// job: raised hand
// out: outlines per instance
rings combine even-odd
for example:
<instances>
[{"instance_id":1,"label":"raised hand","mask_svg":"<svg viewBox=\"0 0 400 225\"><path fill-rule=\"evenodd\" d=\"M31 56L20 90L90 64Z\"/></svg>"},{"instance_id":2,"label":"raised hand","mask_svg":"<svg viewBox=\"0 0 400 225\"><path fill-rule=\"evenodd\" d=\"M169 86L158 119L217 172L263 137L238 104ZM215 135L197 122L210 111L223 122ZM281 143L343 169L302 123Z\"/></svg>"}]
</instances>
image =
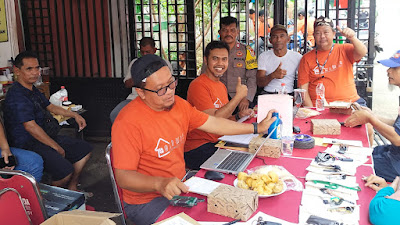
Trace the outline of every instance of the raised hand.
<instances>
[{"instance_id":1,"label":"raised hand","mask_svg":"<svg viewBox=\"0 0 400 225\"><path fill-rule=\"evenodd\" d=\"M247 94L248 90L247 86L241 83L241 77L238 77L238 81L236 87L236 96L237 96L241 99L247 97Z\"/></svg>"},{"instance_id":2,"label":"raised hand","mask_svg":"<svg viewBox=\"0 0 400 225\"><path fill-rule=\"evenodd\" d=\"M282 62L280 62L280 63L276 70L271 74L274 79L281 79L287 74L287 70L285 70L281 68L282 64Z\"/></svg>"},{"instance_id":3,"label":"raised hand","mask_svg":"<svg viewBox=\"0 0 400 225\"><path fill-rule=\"evenodd\" d=\"M352 29L345 27L347 28L342 29L338 26L337 25L337 29L345 38L350 40L355 37L355 33Z\"/></svg>"}]
</instances>

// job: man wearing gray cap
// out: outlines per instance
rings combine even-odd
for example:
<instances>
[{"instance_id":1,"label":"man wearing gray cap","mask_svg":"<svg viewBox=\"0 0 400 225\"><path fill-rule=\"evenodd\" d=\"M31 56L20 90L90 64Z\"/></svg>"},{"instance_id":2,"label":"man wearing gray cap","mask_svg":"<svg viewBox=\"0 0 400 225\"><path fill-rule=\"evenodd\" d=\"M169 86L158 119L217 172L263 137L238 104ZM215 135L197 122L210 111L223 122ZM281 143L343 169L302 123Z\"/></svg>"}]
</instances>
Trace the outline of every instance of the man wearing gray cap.
<instances>
[{"instance_id":1,"label":"man wearing gray cap","mask_svg":"<svg viewBox=\"0 0 400 225\"><path fill-rule=\"evenodd\" d=\"M373 114L370 108L362 107L362 110L355 111L345 122L345 126L353 127L360 124L370 123L382 135L391 142L391 145L378 146L373 149L374 168L376 175L382 177L391 183L397 176L400 176L400 110L396 120L379 117L378 115ZM390 69L387 70L389 85L400 87L400 49L389 59L377 61Z\"/></svg>"},{"instance_id":2,"label":"man wearing gray cap","mask_svg":"<svg viewBox=\"0 0 400 225\"><path fill-rule=\"evenodd\" d=\"M125 211L130 219L137 225L154 223L163 211L167 208L172 197L188 191L188 187L181 181L185 175L184 148L187 132L197 128L206 132L222 135L244 134L249 133L264 133L276 118L272 118L273 109L264 120L258 124L241 124L222 118L213 117L197 110L184 100L174 94L177 82L166 65L164 60L154 55L146 55L136 61L132 67L131 74L139 97L132 101L121 110L114 123L112 129L113 156L116 180L123 191L123 195Z\"/></svg>"}]
</instances>

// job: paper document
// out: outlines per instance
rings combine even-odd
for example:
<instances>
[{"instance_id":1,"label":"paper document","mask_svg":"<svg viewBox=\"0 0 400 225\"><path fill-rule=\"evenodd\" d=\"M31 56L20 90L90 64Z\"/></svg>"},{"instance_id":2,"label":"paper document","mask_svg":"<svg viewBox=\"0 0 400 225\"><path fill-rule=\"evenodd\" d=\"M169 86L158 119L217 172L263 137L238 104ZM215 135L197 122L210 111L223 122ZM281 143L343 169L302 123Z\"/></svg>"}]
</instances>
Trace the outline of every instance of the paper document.
<instances>
[{"instance_id":1,"label":"paper document","mask_svg":"<svg viewBox=\"0 0 400 225\"><path fill-rule=\"evenodd\" d=\"M222 183L220 183L202 178L198 177L192 177L183 183L189 187L189 192L195 193L206 196L216 189Z\"/></svg>"},{"instance_id":2,"label":"paper document","mask_svg":"<svg viewBox=\"0 0 400 225\"><path fill-rule=\"evenodd\" d=\"M244 134L240 135L225 135L219 138L218 139L226 142L240 144L245 145L249 145L250 142L253 138L258 136L260 134Z\"/></svg>"},{"instance_id":3,"label":"paper document","mask_svg":"<svg viewBox=\"0 0 400 225\"><path fill-rule=\"evenodd\" d=\"M262 95L258 96L258 109L257 122L260 123L267 116L268 112L272 109L276 109L281 117L282 123L282 136L292 136L293 132L293 97L289 95L274 94L272 95Z\"/></svg>"},{"instance_id":4,"label":"paper document","mask_svg":"<svg viewBox=\"0 0 400 225\"><path fill-rule=\"evenodd\" d=\"M356 140L343 140L339 139L325 138L324 136L323 141L323 143L332 144L344 144L353 146L362 147L363 147L362 145L362 141Z\"/></svg>"}]
</instances>

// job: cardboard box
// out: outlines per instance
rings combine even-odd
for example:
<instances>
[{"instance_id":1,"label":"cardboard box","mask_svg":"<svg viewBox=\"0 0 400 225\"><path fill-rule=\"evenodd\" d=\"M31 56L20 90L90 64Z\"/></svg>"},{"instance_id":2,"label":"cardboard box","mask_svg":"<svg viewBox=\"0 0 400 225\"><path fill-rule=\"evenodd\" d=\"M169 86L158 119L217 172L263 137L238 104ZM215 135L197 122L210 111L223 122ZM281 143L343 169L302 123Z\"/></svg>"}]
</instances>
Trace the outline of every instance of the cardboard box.
<instances>
[{"instance_id":1,"label":"cardboard box","mask_svg":"<svg viewBox=\"0 0 400 225\"><path fill-rule=\"evenodd\" d=\"M74 210L80 208L85 202L85 198L83 193L79 192L73 191L66 189L39 183L39 187L47 213L49 217L50 217L62 211Z\"/></svg>"},{"instance_id":2,"label":"cardboard box","mask_svg":"<svg viewBox=\"0 0 400 225\"><path fill-rule=\"evenodd\" d=\"M332 113L342 114L349 115L352 113L352 109L350 108L331 108L328 110Z\"/></svg>"},{"instance_id":3,"label":"cardboard box","mask_svg":"<svg viewBox=\"0 0 400 225\"><path fill-rule=\"evenodd\" d=\"M69 211L58 213L59 214L53 216L42 223L40 224L43 225L114 225L117 224L108 218L119 216L120 214L119 213L115 213L99 212L90 211L72 210L74 211Z\"/></svg>"},{"instance_id":4,"label":"cardboard box","mask_svg":"<svg viewBox=\"0 0 400 225\"><path fill-rule=\"evenodd\" d=\"M281 140L277 139L268 139L258 153L257 156L262 156L266 157L279 158L281 155L281 149L282 147ZM265 138L263 138L259 136L252 139L249 144L249 152L253 153L256 152L260 145L264 142Z\"/></svg>"},{"instance_id":5,"label":"cardboard box","mask_svg":"<svg viewBox=\"0 0 400 225\"><path fill-rule=\"evenodd\" d=\"M247 221L251 216L258 208L258 193L254 191L242 189L228 185L220 184L212 193L208 195L207 200L207 211L213 213L229 217L236 219L239 219L243 221Z\"/></svg>"},{"instance_id":6,"label":"cardboard box","mask_svg":"<svg viewBox=\"0 0 400 225\"><path fill-rule=\"evenodd\" d=\"M341 124L335 119L311 119L312 125L312 130L314 135L340 135L341 131Z\"/></svg>"}]
</instances>

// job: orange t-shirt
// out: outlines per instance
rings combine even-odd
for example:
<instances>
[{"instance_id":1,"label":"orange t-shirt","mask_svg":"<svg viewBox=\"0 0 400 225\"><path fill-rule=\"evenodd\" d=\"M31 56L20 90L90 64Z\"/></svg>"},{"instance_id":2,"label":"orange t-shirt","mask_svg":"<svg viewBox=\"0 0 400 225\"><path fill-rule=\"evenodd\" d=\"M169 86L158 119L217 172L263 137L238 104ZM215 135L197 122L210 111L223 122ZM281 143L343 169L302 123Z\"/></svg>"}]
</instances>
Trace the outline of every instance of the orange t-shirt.
<instances>
[{"instance_id":1,"label":"orange t-shirt","mask_svg":"<svg viewBox=\"0 0 400 225\"><path fill-rule=\"evenodd\" d=\"M315 42L313 34L314 32L314 26L313 26L315 19L313 18L308 18L307 23L307 41L310 41L313 47L315 44ZM301 31L304 35L305 29L305 19L302 19L297 21L297 32Z\"/></svg>"},{"instance_id":2,"label":"orange t-shirt","mask_svg":"<svg viewBox=\"0 0 400 225\"><path fill-rule=\"evenodd\" d=\"M266 34L264 34L265 28L265 22L260 20L259 18L258 22L259 20L258 27L258 36L261 37L268 36L269 32L270 34L271 29L273 26L273 20L274 19L270 18L268 20L268 33Z\"/></svg>"},{"instance_id":3,"label":"orange t-shirt","mask_svg":"<svg viewBox=\"0 0 400 225\"><path fill-rule=\"evenodd\" d=\"M206 74L203 74L197 78L190 83L187 94L187 101L197 109L203 111L209 109L218 109L222 107L229 102L226 86L220 81L214 81L209 78ZM209 133L196 129L188 133L187 139L185 145L185 152L192 150L206 143L218 141L219 135Z\"/></svg>"},{"instance_id":4,"label":"orange t-shirt","mask_svg":"<svg viewBox=\"0 0 400 225\"><path fill-rule=\"evenodd\" d=\"M143 102L141 98L137 98L124 107L120 112L115 121L112 128L112 146L113 166L118 169L125 170L133 170L145 175L164 177L176 177L180 179L185 175L184 148L185 140L188 132L204 124L208 118L208 115L197 110L184 100L175 95L175 104L170 111L154 111ZM139 193L123 189L123 197L124 201L130 204L144 204L161 195L155 192Z\"/></svg>"},{"instance_id":5,"label":"orange t-shirt","mask_svg":"<svg viewBox=\"0 0 400 225\"><path fill-rule=\"evenodd\" d=\"M354 102L360 98L357 92L354 80L353 67L354 60L353 55L354 48L352 44L335 44L326 64L321 73L316 61L316 49L313 50L304 55L300 62L298 73L298 83L299 87L304 84L309 83L308 91L314 106L315 105L316 95L316 87L319 81L322 81L325 87L325 97L328 102L337 101L349 101ZM326 51L318 51L318 59L321 69L329 54L330 50Z\"/></svg>"}]
</instances>

